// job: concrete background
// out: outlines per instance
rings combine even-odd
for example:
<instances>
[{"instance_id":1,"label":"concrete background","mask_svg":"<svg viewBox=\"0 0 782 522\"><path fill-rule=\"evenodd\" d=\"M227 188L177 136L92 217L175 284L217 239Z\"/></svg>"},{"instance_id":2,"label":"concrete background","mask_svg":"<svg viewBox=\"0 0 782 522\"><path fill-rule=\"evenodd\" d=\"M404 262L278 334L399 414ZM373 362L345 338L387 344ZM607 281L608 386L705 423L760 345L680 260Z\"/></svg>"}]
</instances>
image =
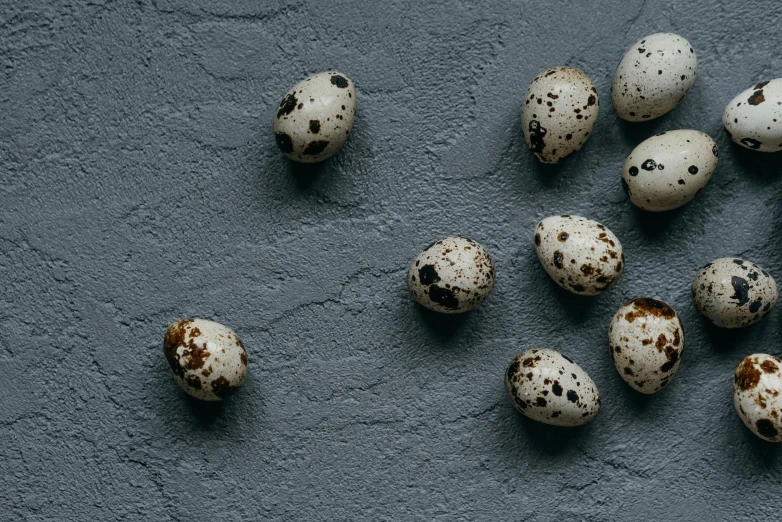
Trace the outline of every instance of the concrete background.
<instances>
[{"instance_id":1,"label":"concrete background","mask_svg":"<svg viewBox=\"0 0 782 522\"><path fill-rule=\"evenodd\" d=\"M688 295L696 269L716 257L738 255L758 263L782 281L782 157L737 149L720 129L725 103L753 83L782 76L780 2L683 1L551 2L349 2L170 0L0 2L0 491L0 519L5 520L495 520L777 520L782 449L752 436L733 411L731 394L733 367L753 351L782 355L782 306L757 326L734 332L719 331L698 318ZM677 128L699 129L717 138L721 149L719 171L694 203L658 216L637 211L622 191L618 169L633 146L654 133ZM291 165L276 149L271 129L273 110L287 89L306 75L333 67L345 72L358 84L359 113L353 133L340 155L316 168ZM555 64L579 67L593 79L603 102L595 131L581 152L559 167L541 167L523 144L518 108L526 86L537 73ZM514 354L534 346L560 349L588 370L602 393L603 409L593 425L570 431L537 425L514 412L503 388L503 370ZM632 42L658 30L687 36L699 55L698 79L689 96L668 116L643 124L624 124L610 107L610 83L615 67ZM665 299L681 313L687 336L681 369L665 391L647 399L629 389L615 371L606 347L608 320L625 299L648 295ZM599 219L621 238L627 255L625 275L614 289L599 298L577 298L557 288L538 264L530 237L539 218L564 212ZM223 406L205 406L188 399L171 378L160 345L168 323L193 315L233 326L249 350L251 375L244 389ZM449 234L464 234L486 245L496 261L498 286L483 307L465 317L440 317L413 304L404 285L408 263L426 244Z\"/></svg>"}]
</instances>

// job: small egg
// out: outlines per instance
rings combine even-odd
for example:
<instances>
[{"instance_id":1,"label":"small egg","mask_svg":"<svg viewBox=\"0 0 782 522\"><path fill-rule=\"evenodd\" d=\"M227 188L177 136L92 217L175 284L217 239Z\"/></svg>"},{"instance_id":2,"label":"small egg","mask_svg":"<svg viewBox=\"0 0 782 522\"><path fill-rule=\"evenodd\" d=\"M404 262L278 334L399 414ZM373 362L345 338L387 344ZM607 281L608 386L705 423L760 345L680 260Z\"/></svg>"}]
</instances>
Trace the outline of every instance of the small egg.
<instances>
[{"instance_id":1,"label":"small egg","mask_svg":"<svg viewBox=\"0 0 782 522\"><path fill-rule=\"evenodd\" d=\"M742 359L735 372L733 398L736 411L746 426L759 437L772 442L782 442L782 358L765 354L754 354Z\"/></svg>"},{"instance_id":2,"label":"small egg","mask_svg":"<svg viewBox=\"0 0 782 522\"><path fill-rule=\"evenodd\" d=\"M591 132L597 119L599 108L599 102L597 92L590 78L580 70L569 67L554 67L540 73L531 83L525 94L521 109L522 127L527 144L539 160L544 163L553 164L581 148Z\"/></svg>"},{"instance_id":3,"label":"small egg","mask_svg":"<svg viewBox=\"0 0 782 522\"><path fill-rule=\"evenodd\" d=\"M713 139L700 131L690 130L673 130L650 137L635 148L625 161L622 170L623 185L633 204L642 209L655 212L671 210L679 207L690 201L707 184L716 168L718 160L718 147Z\"/></svg>"},{"instance_id":4,"label":"small egg","mask_svg":"<svg viewBox=\"0 0 782 522\"><path fill-rule=\"evenodd\" d=\"M609 349L614 361L615 366L620 375L630 387L644 394L653 394L665 387L678 369L684 347L684 335L682 323L675 311L665 302L651 298L637 298L625 303L617 312L609 325Z\"/></svg>"},{"instance_id":5,"label":"small egg","mask_svg":"<svg viewBox=\"0 0 782 522\"><path fill-rule=\"evenodd\" d=\"M623 249L617 237L603 225L590 219L578 216L561 215L547 217L537 225L534 238L537 255L544 269L553 280L563 288L579 295L597 295L612 287L619 279L623 271L624 259Z\"/></svg>"},{"instance_id":6,"label":"small egg","mask_svg":"<svg viewBox=\"0 0 782 522\"><path fill-rule=\"evenodd\" d=\"M481 245L470 239L462 237L449 237L434 243L425 249L412 261L407 278L408 287L418 303L429 309L444 313L453 314L466 312L475 308L485 300L493 288L495 280L495 269L490 255Z\"/></svg>"},{"instance_id":7,"label":"small egg","mask_svg":"<svg viewBox=\"0 0 782 522\"><path fill-rule=\"evenodd\" d=\"M618 66L613 79L612 92L613 106L618 116L624 120L636 122L654 119L672 110L683 98L695 82L697 63L696 55L690 43L683 37L670 33L657 33L645 37L633 45L624 56Z\"/></svg>"},{"instance_id":8,"label":"small egg","mask_svg":"<svg viewBox=\"0 0 782 522\"><path fill-rule=\"evenodd\" d=\"M356 91L353 83L345 74L331 71L313 75L296 84L284 97L277 108L274 120L274 132L277 145L290 159L298 162L309 163L320 162L332 156L338 152L352 131L356 109Z\"/></svg>"},{"instance_id":9,"label":"small egg","mask_svg":"<svg viewBox=\"0 0 782 522\"><path fill-rule=\"evenodd\" d=\"M723 125L734 142L746 148L763 152L771 152L782 151L782 77L769 81L764 81L744 91L732 100L727 106L723 114Z\"/></svg>"},{"instance_id":10,"label":"small egg","mask_svg":"<svg viewBox=\"0 0 782 522\"><path fill-rule=\"evenodd\" d=\"M198 399L209 401L219 401L225 399L242 386L246 378L248 365L247 355L240 339L230 328L215 322L201 319L186 319L171 324L166 331L163 344L163 351L175 380L185 392Z\"/></svg>"},{"instance_id":11,"label":"small egg","mask_svg":"<svg viewBox=\"0 0 782 522\"><path fill-rule=\"evenodd\" d=\"M761 320L776 304L779 296L776 282L767 272L752 262L736 258L720 258L702 267L695 277L692 284L692 298L698 312L710 320L715 326L725 328L736 328L748 326Z\"/></svg>"},{"instance_id":12,"label":"small egg","mask_svg":"<svg viewBox=\"0 0 782 522\"><path fill-rule=\"evenodd\" d=\"M546 424L562 426L579 426L592 421L599 412L600 404L599 393L594 383L584 370L570 359L556 351L548 349L534 349L520 353L508 365L505 376L505 385L511 400L516 408L528 418Z\"/></svg>"}]
</instances>

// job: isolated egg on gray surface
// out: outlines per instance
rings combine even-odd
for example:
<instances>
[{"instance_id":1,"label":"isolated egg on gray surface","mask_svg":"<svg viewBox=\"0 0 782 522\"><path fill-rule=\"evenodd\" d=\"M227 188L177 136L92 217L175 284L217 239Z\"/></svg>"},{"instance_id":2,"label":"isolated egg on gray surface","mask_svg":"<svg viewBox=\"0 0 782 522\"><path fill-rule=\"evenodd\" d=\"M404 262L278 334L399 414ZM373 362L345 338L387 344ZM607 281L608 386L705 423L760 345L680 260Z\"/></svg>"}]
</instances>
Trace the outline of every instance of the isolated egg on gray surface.
<instances>
[{"instance_id":1,"label":"isolated egg on gray surface","mask_svg":"<svg viewBox=\"0 0 782 522\"><path fill-rule=\"evenodd\" d=\"M761 320L776 304L779 296L776 282L770 274L752 262L736 258L721 258L711 262L699 270L692 283L692 299L699 313L706 317L716 326L726 328L736 328L748 326Z\"/></svg>"},{"instance_id":2,"label":"isolated egg on gray surface","mask_svg":"<svg viewBox=\"0 0 782 522\"><path fill-rule=\"evenodd\" d=\"M617 311L609 326L609 349L614 361L615 366L621 377L634 389L645 394L653 394L667 385L678 369L684 347L684 333L681 321L675 311L666 303L660 300L646 297L634 299L626 303Z\"/></svg>"},{"instance_id":3,"label":"isolated egg on gray surface","mask_svg":"<svg viewBox=\"0 0 782 522\"><path fill-rule=\"evenodd\" d=\"M623 249L617 237L603 225L590 219L578 216L561 215L547 217L536 226L534 238L537 255L543 267L550 277L563 288L580 295L596 295L605 291L614 285L620 278L624 265Z\"/></svg>"},{"instance_id":4,"label":"isolated egg on gray surface","mask_svg":"<svg viewBox=\"0 0 782 522\"><path fill-rule=\"evenodd\" d=\"M697 62L696 55L690 43L683 37L670 33L657 33L645 37L633 45L623 57L615 73L612 88L612 99L614 108L618 116L624 120L636 122L654 119L672 110L683 98L695 81Z\"/></svg>"},{"instance_id":5,"label":"isolated egg on gray surface","mask_svg":"<svg viewBox=\"0 0 782 522\"><path fill-rule=\"evenodd\" d=\"M569 67L554 67L539 74L531 83L525 94L521 109L522 128L528 146L540 161L551 164L556 163L570 154L580 149L592 131L599 112L599 102L597 92L592 82L586 74L579 70Z\"/></svg>"},{"instance_id":6,"label":"isolated egg on gray surface","mask_svg":"<svg viewBox=\"0 0 782 522\"><path fill-rule=\"evenodd\" d=\"M621 173L624 187L633 204L644 210L653 211L665 211L674 209L690 201L707 184L716 168L718 160L718 147L713 139L700 131L692 130L673 130L650 137L635 148L625 161Z\"/></svg>"},{"instance_id":7,"label":"isolated egg on gray surface","mask_svg":"<svg viewBox=\"0 0 782 522\"><path fill-rule=\"evenodd\" d=\"M216 322L200 319L185 319L169 325L164 337L163 350L173 376L182 389L195 398L207 401L218 401L226 398L243 385L247 374L248 364L247 354L238 336L229 328Z\"/></svg>"},{"instance_id":8,"label":"isolated egg on gray surface","mask_svg":"<svg viewBox=\"0 0 782 522\"><path fill-rule=\"evenodd\" d=\"M515 408L530 419L547 424L562 426L578 426L592 421L599 412L600 404L599 393L594 383L584 370L570 359L556 351L548 349L533 349L519 354L508 365L505 376L506 389Z\"/></svg>"},{"instance_id":9,"label":"isolated egg on gray surface","mask_svg":"<svg viewBox=\"0 0 782 522\"><path fill-rule=\"evenodd\" d=\"M782 151L782 78L761 82L741 93L728 104L723 114L723 125L734 142L746 148L763 152L771 152Z\"/></svg>"},{"instance_id":10,"label":"isolated egg on gray surface","mask_svg":"<svg viewBox=\"0 0 782 522\"><path fill-rule=\"evenodd\" d=\"M338 72L330 71L313 75L295 85L284 97L277 108L274 119L274 132L278 147L291 159L299 162L308 163L320 162L332 156L339 151L351 132L356 111L356 91L353 82L345 75Z\"/></svg>"},{"instance_id":11,"label":"isolated egg on gray surface","mask_svg":"<svg viewBox=\"0 0 782 522\"><path fill-rule=\"evenodd\" d=\"M495 269L489 253L478 243L470 239L462 237L449 237L431 244L413 260L408 272L407 283L417 302L425 307L439 312L452 314L466 312L475 308L483 302L493 288L495 280Z\"/></svg>"},{"instance_id":12,"label":"isolated egg on gray surface","mask_svg":"<svg viewBox=\"0 0 782 522\"><path fill-rule=\"evenodd\" d=\"M734 405L739 416L747 427L758 436L768 441L775 442L782 442L782 358L764 354L753 354L743 359L736 369L735 373L733 395Z\"/></svg>"}]
</instances>

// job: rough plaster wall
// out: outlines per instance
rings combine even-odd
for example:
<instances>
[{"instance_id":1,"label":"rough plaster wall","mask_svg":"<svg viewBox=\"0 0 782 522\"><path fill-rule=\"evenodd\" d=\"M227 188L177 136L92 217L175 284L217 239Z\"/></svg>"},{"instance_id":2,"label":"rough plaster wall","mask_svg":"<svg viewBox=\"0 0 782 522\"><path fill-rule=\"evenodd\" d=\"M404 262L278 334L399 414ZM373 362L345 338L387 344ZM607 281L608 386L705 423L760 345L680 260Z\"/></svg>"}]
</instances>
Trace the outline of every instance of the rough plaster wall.
<instances>
[{"instance_id":1,"label":"rough plaster wall","mask_svg":"<svg viewBox=\"0 0 782 522\"><path fill-rule=\"evenodd\" d=\"M781 4L774 0L745 3L712 0L569 2L339 2L168 0L0 2L0 520L455 520L749 520L778 518L782 448L762 442L745 429L732 408L731 383L734 366L752 351L782 355L782 306L754 328L733 332L718 331L698 317L688 295L696 269L716 257L739 254L760 264L782 281L782 157L739 150L720 129L721 110L734 95L756 82L782 76ZM341 154L319 167L300 167L284 160L271 137L272 110L286 90L303 77L332 67L350 74L359 88L359 113L354 131ZM665 215L644 214L632 206L620 187L619 166L635 145L655 132L689 127L715 135L721 149L719 171L693 203ZM523 144L518 111L525 86L541 69L564 64L581 68L593 78L603 102L596 130L581 152L559 167L541 167ZM681 313L688 338L680 370L666 391L647 399L631 391L617 375L606 347L608 320L624 300L644 294L664 298ZM591 374L602 393L603 409L593 424L571 431L536 425L514 412L503 388L503 370L514 354L531 347L552 347L569 354ZM661 30L683 34L699 54L698 79L690 95L668 116L643 124L621 123L610 108L610 79L625 50L640 37ZM532 246L532 227L544 216L565 211L603 221L623 240L627 259L625 275L615 288L599 298L578 298L559 289L540 268ZM223 407L206 407L189 400L173 382L160 349L166 325L188 315L214 319L234 327L249 350L251 375L244 389ZM449 234L468 234L491 250L499 273L494 293L480 309L462 318L440 317L413 305L403 282L408 263L427 243Z\"/></svg>"}]
</instances>

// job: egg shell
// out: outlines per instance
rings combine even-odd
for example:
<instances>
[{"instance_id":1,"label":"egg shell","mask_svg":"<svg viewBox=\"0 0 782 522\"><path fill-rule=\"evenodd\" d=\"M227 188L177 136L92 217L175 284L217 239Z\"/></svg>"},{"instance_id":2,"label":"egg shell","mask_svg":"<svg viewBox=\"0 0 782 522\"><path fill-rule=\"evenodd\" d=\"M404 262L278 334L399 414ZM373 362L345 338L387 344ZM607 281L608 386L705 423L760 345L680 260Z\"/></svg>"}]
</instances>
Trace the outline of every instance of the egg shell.
<instances>
[{"instance_id":1,"label":"egg shell","mask_svg":"<svg viewBox=\"0 0 782 522\"><path fill-rule=\"evenodd\" d=\"M407 283L417 302L425 307L442 313L453 314L466 312L475 308L483 302L492 290L495 282L495 271L493 262L488 252L478 243L468 238L460 237L449 237L434 243L422 251L412 262L408 272Z\"/></svg>"},{"instance_id":2,"label":"egg shell","mask_svg":"<svg viewBox=\"0 0 782 522\"><path fill-rule=\"evenodd\" d=\"M659 391L667 385L678 369L684 347L684 333L681 321L675 311L665 302L653 298L643 297L626 302L617 312L609 325L609 349L619 374L631 388L645 394L652 394Z\"/></svg>"},{"instance_id":3,"label":"egg shell","mask_svg":"<svg viewBox=\"0 0 782 522\"><path fill-rule=\"evenodd\" d=\"M721 258L713 261L699 270L692 283L692 299L699 313L706 317L716 326L726 328L736 328L748 326L757 322L770 312L776 304L779 296L776 282L765 270L751 262L736 258Z\"/></svg>"},{"instance_id":4,"label":"egg shell","mask_svg":"<svg viewBox=\"0 0 782 522\"><path fill-rule=\"evenodd\" d=\"M297 162L308 163L320 162L332 156L338 152L352 131L356 110L356 92L354 83L344 74L332 70L310 76L297 84L284 96L275 113L274 120L274 132L277 145L289 158Z\"/></svg>"},{"instance_id":5,"label":"egg shell","mask_svg":"<svg viewBox=\"0 0 782 522\"><path fill-rule=\"evenodd\" d=\"M614 76L612 88L612 99L614 108L618 116L625 120L635 122L650 120L659 117L673 109L683 98L695 82L697 63L696 55L691 45L684 37L671 33L657 33L645 37L634 44L626 53L619 64Z\"/></svg>"},{"instance_id":6,"label":"egg shell","mask_svg":"<svg viewBox=\"0 0 782 522\"><path fill-rule=\"evenodd\" d=\"M539 74L531 83L526 92L521 110L522 128L528 146L540 161L551 164L559 162L563 158L580 149L592 131L599 112L599 102L597 91L589 77L580 70L569 67L554 67Z\"/></svg>"},{"instance_id":7,"label":"egg shell","mask_svg":"<svg viewBox=\"0 0 782 522\"><path fill-rule=\"evenodd\" d=\"M718 148L716 142L706 134L695 130L673 130L650 137L635 148L625 161L621 173L624 187L633 204L644 210L659 212L675 209L690 201L709 181L716 168L718 160Z\"/></svg>"},{"instance_id":8,"label":"egg shell","mask_svg":"<svg viewBox=\"0 0 782 522\"><path fill-rule=\"evenodd\" d=\"M761 82L739 94L728 104L723 114L723 123L724 127L734 142L746 148L763 152L771 152L782 151L782 78Z\"/></svg>"},{"instance_id":9,"label":"egg shell","mask_svg":"<svg viewBox=\"0 0 782 522\"><path fill-rule=\"evenodd\" d=\"M563 288L580 295L597 295L612 287L620 279L624 266L624 257L622 245L614 234L603 225L593 220L578 216L561 215L547 217L537 225L534 238L537 255L544 269L553 280Z\"/></svg>"},{"instance_id":10,"label":"egg shell","mask_svg":"<svg viewBox=\"0 0 782 522\"><path fill-rule=\"evenodd\" d=\"M758 436L768 441L775 442L782 442L782 358L765 354L754 354L744 358L738 366L735 373L733 399L737 413L747 427Z\"/></svg>"},{"instance_id":11,"label":"egg shell","mask_svg":"<svg viewBox=\"0 0 782 522\"><path fill-rule=\"evenodd\" d=\"M163 350L173 377L183 390L195 398L207 401L219 401L225 399L242 386L246 378L248 366L247 354L238 336L229 328L216 322L200 319L186 319L171 324L166 331L163 344Z\"/></svg>"},{"instance_id":12,"label":"egg shell","mask_svg":"<svg viewBox=\"0 0 782 522\"><path fill-rule=\"evenodd\" d=\"M506 389L516 409L529 418L542 423L560 426L579 426L592 421L599 412L600 404L599 393L593 381L583 369L567 357L556 351L548 349L533 349L519 354L508 365L505 376Z\"/></svg>"}]
</instances>

